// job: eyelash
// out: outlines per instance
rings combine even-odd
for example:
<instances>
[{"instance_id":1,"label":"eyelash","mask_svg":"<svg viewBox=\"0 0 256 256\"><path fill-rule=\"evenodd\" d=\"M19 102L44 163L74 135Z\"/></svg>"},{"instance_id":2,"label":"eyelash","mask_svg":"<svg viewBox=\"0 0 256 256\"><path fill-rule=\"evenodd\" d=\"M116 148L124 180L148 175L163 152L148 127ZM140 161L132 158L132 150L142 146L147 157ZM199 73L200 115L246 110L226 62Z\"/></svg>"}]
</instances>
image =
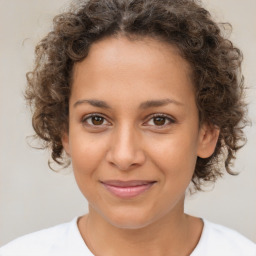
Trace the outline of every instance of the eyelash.
<instances>
[{"instance_id":1,"label":"eyelash","mask_svg":"<svg viewBox=\"0 0 256 256\"><path fill-rule=\"evenodd\" d=\"M88 126L97 128L95 127L99 126L97 127L102 127L102 125L100 125L88 124L88 120L93 118L94 117L99 117L103 119L103 122L106 121L109 123L111 122L107 121L107 120L103 114L99 113L92 113L94 114L89 114L83 117L81 121L83 125L87 125ZM104 124L103 124L104 126L106 125Z\"/></svg>"},{"instance_id":2,"label":"eyelash","mask_svg":"<svg viewBox=\"0 0 256 256\"><path fill-rule=\"evenodd\" d=\"M155 113L157 114L150 115L147 119L149 120L145 123L148 123L151 119L154 123L154 118L159 118L157 117L164 118L166 123L167 120L168 123L167 124L159 125L160 126L153 124L152 126L156 127L156 128L160 129L164 127L165 129L165 127L170 125L176 123L176 120L168 115L160 113Z\"/></svg>"},{"instance_id":3,"label":"eyelash","mask_svg":"<svg viewBox=\"0 0 256 256\"><path fill-rule=\"evenodd\" d=\"M104 115L100 113L92 113L94 114L89 114L83 117L81 121L83 125L89 126L95 128L102 128L102 126L109 126L110 124L110 123ZM152 120L154 123L154 118L159 118L157 117L164 118L165 123L163 125L159 125L153 124L148 126L153 126L157 128L158 129L165 128L165 127L170 125L176 123L176 120L168 115L160 113L155 113L157 114L153 114L147 117L147 121L143 123L143 125L147 123ZM107 121L109 123L107 124L99 124L101 125L90 124L89 125L88 120L93 118L94 117L98 117L103 119L103 122ZM168 122L166 125L166 121Z\"/></svg>"}]
</instances>

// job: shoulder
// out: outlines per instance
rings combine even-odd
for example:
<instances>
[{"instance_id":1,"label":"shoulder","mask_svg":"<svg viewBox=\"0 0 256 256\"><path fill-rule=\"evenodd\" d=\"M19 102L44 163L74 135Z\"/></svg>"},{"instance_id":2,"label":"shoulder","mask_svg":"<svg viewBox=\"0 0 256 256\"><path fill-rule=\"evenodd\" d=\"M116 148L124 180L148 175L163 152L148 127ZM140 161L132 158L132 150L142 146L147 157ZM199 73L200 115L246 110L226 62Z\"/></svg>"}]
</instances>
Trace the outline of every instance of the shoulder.
<instances>
[{"instance_id":1,"label":"shoulder","mask_svg":"<svg viewBox=\"0 0 256 256\"><path fill-rule=\"evenodd\" d=\"M62 224L49 228L45 229L23 236L14 240L1 248L0 249L0 256L30 256L35 255L39 256L48 255L52 256L59 255L67 255L68 251L75 245L73 242L78 243L74 246L81 249L84 250L83 246L85 247L79 232L76 225L77 217L70 222Z\"/></svg>"},{"instance_id":2,"label":"shoulder","mask_svg":"<svg viewBox=\"0 0 256 256\"><path fill-rule=\"evenodd\" d=\"M212 256L218 255L233 256L256 256L256 244L251 241L241 234L236 231L221 225L215 224L204 219L204 228L198 245L194 252L191 256L203 255Z\"/></svg>"}]
</instances>

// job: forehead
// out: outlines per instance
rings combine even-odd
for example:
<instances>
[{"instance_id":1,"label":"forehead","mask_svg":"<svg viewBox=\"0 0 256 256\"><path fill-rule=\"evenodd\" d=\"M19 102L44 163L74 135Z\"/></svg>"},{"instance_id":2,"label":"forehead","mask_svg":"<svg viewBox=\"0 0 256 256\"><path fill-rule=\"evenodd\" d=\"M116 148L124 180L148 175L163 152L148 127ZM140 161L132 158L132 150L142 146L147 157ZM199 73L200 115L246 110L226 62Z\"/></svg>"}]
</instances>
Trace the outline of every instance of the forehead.
<instances>
[{"instance_id":1,"label":"forehead","mask_svg":"<svg viewBox=\"0 0 256 256\"><path fill-rule=\"evenodd\" d=\"M130 39L124 36L118 36L116 37L110 37L104 38L92 44L89 51L88 55L85 60L85 62L90 62L90 66L94 68L99 68L103 67L105 70L107 66L111 64L110 68L111 67L116 66L121 67L120 64L124 64L123 67L126 68L130 65L129 64L134 66L135 62L138 65L142 64L141 67L145 67L146 62L148 65L147 67L155 70L159 69L157 65L163 64L163 65L167 64L171 62L182 62L183 69L189 74L191 70L188 62L181 57L179 49L174 45L161 41L148 37L142 37L135 39ZM77 65L75 63L75 68Z\"/></svg>"},{"instance_id":2,"label":"forehead","mask_svg":"<svg viewBox=\"0 0 256 256\"><path fill-rule=\"evenodd\" d=\"M107 93L111 92L111 96L115 95L125 97L125 95L119 93L120 90L137 96L138 94L146 96L144 100L153 95L163 98L163 94L169 92L171 88L174 97L184 97L184 91L190 94L195 92L191 80L191 70L188 62L181 57L178 50L175 46L149 38L144 38L140 40L132 41L124 37L114 38L116 37L109 37L94 43L91 47L88 56L82 61L74 65L72 94L79 94L83 93L88 95L92 93L96 95L103 91Z\"/></svg>"}]
</instances>

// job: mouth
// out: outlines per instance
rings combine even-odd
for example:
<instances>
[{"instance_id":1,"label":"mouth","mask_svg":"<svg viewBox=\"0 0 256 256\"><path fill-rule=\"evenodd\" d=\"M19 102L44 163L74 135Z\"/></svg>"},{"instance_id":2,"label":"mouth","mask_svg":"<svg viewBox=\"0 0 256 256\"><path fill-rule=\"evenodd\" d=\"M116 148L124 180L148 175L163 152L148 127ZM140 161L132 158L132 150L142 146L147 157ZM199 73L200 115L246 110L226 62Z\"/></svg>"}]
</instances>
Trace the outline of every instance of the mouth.
<instances>
[{"instance_id":1,"label":"mouth","mask_svg":"<svg viewBox=\"0 0 256 256\"><path fill-rule=\"evenodd\" d=\"M110 180L106 181L101 182L104 187L112 194L120 198L132 198L140 195L150 189L156 182L156 181L136 180L125 181L115 180Z\"/></svg>"}]
</instances>

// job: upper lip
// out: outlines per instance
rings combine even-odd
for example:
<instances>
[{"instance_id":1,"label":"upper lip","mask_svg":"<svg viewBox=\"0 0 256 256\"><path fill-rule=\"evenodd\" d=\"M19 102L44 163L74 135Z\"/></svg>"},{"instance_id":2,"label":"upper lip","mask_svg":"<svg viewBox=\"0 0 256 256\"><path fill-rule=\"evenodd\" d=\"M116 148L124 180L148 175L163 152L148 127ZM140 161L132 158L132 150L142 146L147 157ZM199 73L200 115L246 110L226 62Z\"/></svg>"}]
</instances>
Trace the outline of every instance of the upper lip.
<instances>
[{"instance_id":1,"label":"upper lip","mask_svg":"<svg viewBox=\"0 0 256 256\"><path fill-rule=\"evenodd\" d=\"M115 180L107 180L105 181L101 181L101 183L112 186L123 187L131 187L144 185L148 185L148 184L156 182L157 181L147 180L131 180L127 181Z\"/></svg>"}]
</instances>

